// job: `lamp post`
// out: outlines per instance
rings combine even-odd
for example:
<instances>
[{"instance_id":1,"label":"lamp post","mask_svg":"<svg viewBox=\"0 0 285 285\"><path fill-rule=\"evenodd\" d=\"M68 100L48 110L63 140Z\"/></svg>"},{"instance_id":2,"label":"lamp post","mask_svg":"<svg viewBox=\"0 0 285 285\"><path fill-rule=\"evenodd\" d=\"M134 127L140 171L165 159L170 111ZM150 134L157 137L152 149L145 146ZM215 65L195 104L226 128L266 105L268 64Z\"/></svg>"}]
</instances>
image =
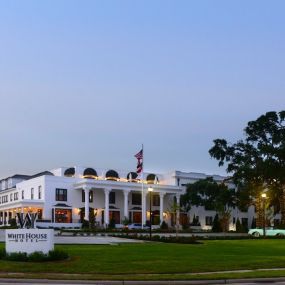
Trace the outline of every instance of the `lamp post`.
<instances>
[{"instance_id":1,"label":"lamp post","mask_svg":"<svg viewBox=\"0 0 285 285\"><path fill-rule=\"evenodd\" d=\"M150 241L152 238L152 196L153 188L151 187L148 188L149 195L150 211L150 229L149 227Z\"/></svg>"},{"instance_id":2,"label":"lamp post","mask_svg":"<svg viewBox=\"0 0 285 285\"><path fill-rule=\"evenodd\" d=\"M266 193L262 193L261 195L263 206L262 204L263 208L263 234L264 238L266 234L266 206L265 208L266 202L265 204L267 196Z\"/></svg>"}]
</instances>

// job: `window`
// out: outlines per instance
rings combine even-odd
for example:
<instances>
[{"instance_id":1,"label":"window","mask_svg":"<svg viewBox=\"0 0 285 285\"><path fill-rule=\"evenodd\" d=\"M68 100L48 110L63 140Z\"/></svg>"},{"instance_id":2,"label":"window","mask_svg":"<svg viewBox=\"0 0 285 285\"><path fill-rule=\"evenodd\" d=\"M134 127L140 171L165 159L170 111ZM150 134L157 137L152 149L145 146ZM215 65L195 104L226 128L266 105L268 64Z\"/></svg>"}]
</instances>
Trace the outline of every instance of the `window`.
<instances>
[{"instance_id":1,"label":"window","mask_svg":"<svg viewBox=\"0 0 285 285\"><path fill-rule=\"evenodd\" d=\"M55 218L55 222L58 223L71 223L72 221L72 210L70 209L55 209L55 213L54 214ZM59 190L63 190L68 191L65 189L56 189Z\"/></svg>"},{"instance_id":2,"label":"window","mask_svg":"<svg viewBox=\"0 0 285 285\"><path fill-rule=\"evenodd\" d=\"M24 199L24 190L22 190L22 199Z\"/></svg>"},{"instance_id":3,"label":"window","mask_svg":"<svg viewBox=\"0 0 285 285\"><path fill-rule=\"evenodd\" d=\"M160 206L160 199L159 195L152 195L151 199L152 197L152 205L155 206Z\"/></svg>"},{"instance_id":4,"label":"window","mask_svg":"<svg viewBox=\"0 0 285 285\"><path fill-rule=\"evenodd\" d=\"M141 205L141 201L142 203L141 198L141 194L139 193L132 193L132 204L135 205Z\"/></svg>"},{"instance_id":5,"label":"window","mask_svg":"<svg viewBox=\"0 0 285 285\"><path fill-rule=\"evenodd\" d=\"M10 197L10 201L13 201L13 194L11 192Z\"/></svg>"},{"instance_id":6,"label":"window","mask_svg":"<svg viewBox=\"0 0 285 285\"><path fill-rule=\"evenodd\" d=\"M89 191L89 202L93 202L93 191ZM82 202L85 202L85 192L86 191L82 190Z\"/></svg>"},{"instance_id":7,"label":"window","mask_svg":"<svg viewBox=\"0 0 285 285\"><path fill-rule=\"evenodd\" d=\"M2 203L7 203L8 201L8 195L4 195L6 196L2 196Z\"/></svg>"},{"instance_id":8,"label":"window","mask_svg":"<svg viewBox=\"0 0 285 285\"><path fill-rule=\"evenodd\" d=\"M38 199L42 199L42 188L40 185L38 188Z\"/></svg>"},{"instance_id":9,"label":"window","mask_svg":"<svg viewBox=\"0 0 285 285\"><path fill-rule=\"evenodd\" d=\"M14 195L14 199L15 201L18 200L18 192L15 192Z\"/></svg>"},{"instance_id":10,"label":"window","mask_svg":"<svg viewBox=\"0 0 285 285\"><path fill-rule=\"evenodd\" d=\"M114 190L113 192L112 190L109 194L109 203L111 204L115 204L115 198L116 198Z\"/></svg>"},{"instance_id":11,"label":"window","mask_svg":"<svg viewBox=\"0 0 285 285\"><path fill-rule=\"evenodd\" d=\"M67 189L64 189L56 188L56 201L67 201Z\"/></svg>"},{"instance_id":12,"label":"window","mask_svg":"<svg viewBox=\"0 0 285 285\"><path fill-rule=\"evenodd\" d=\"M31 200L35 199L34 198L34 188L31 188Z\"/></svg>"},{"instance_id":13,"label":"window","mask_svg":"<svg viewBox=\"0 0 285 285\"><path fill-rule=\"evenodd\" d=\"M213 217L211 216L206 216L205 219L205 223L207 226L211 226L213 223Z\"/></svg>"},{"instance_id":14,"label":"window","mask_svg":"<svg viewBox=\"0 0 285 285\"><path fill-rule=\"evenodd\" d=\"M233 218L233 224L237 223L236 222L236 218L234 216Z\"/></svg>"}]
</instances>

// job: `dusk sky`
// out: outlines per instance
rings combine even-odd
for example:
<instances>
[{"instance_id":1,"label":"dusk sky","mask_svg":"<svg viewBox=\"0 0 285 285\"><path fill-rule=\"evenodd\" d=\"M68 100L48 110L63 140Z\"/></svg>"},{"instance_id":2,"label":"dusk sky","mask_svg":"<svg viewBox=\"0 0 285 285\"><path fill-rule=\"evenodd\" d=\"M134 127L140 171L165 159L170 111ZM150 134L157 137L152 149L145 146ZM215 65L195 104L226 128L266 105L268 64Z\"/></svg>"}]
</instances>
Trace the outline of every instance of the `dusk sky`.
<instances>
[{"instance_id":1,"label":"dusk sky","mask_svg":"<svg viewBox=\"0 0 285 285\"><path fill-rule=\"evenodd\" d=\"M145 170L161 173L176 170L221 174L225 174L225 168L219 168L216 161L211 159L208 152L214 138L225 138L231 142L241 138L247 122L268 111L284 110L285 92L285 1L138 1L37 1L20 1L0 1L0 86L1 108L0 114L1 146L0 174L2 178L15 174L30 174L63 166L73 166L78 165L112 169L136 170L135 153L139 151L143 142L145 153Z\"/></svg>"}]
</instances>

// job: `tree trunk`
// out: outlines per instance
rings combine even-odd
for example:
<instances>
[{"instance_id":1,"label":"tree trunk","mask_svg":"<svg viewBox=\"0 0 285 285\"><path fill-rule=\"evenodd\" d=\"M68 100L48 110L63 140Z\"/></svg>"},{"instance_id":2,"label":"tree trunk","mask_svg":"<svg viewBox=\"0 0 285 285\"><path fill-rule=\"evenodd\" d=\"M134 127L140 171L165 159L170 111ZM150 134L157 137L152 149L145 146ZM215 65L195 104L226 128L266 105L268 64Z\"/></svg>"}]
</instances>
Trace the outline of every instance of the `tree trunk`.
<instances>
[{"instance_id":1,"label":"tree trunk","mask_svg":"<svg viewBox=\"0 0 285 285\"><path fill-rule=\"evenodd\" d=\"M280 208L281 220L280 222L282 226L285 226L285 186L283 186L282 189L282 193L280 199Z\"/></svg>"},{"instance_id":2,"label":"tree trunk","mask_svg":"<svg viewBox=\"0 0 285 285\"><path fill-rule=\"evenodd\" d=\"M260 194L255 200L256 217L256 227L258 228L262 228L263 226L263 215L262 200L260 196Z\"/></svg>"}]
</instances>

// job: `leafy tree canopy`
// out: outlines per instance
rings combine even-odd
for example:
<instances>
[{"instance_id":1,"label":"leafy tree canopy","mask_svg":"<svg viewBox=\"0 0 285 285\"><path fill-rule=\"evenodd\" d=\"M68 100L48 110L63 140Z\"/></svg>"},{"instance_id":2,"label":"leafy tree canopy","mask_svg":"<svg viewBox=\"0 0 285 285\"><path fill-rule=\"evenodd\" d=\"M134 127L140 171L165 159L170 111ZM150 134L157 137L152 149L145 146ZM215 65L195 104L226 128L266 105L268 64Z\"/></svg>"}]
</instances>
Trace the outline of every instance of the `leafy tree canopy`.
<instances>
[{"instance_id":1,"label":"leafy tree canopy","mask_svg":"<svg viewBox=\"0 0 285 285\"><path fill-rule=\"evenodd\" d=\"M281 208L282 221L285 223L285 169L285 111L279 112L268 112L255 120L248 123L244 130L244 138L234 143L230 143L223 139L215 139L213 147L209 150L210 156L218 161L219 166L226 166L226 171L232 174L233 181L238 187L237 197L241 207L250 204L250 200L254 197L258 197L262 191L266 188L270 198L271 204Z\"/></svg>"},{"instance_id":2,"label":"leafy tree canopy","mask_svg":"<svg viewBox=\"0 0 285 285\"><path fill-rule=\"evenodd\" d=\"M190 211L191 205L199 206L203 206L207 209L211 209L219 212L223 212L229 208L235 205L235 193L234 189L230 189L223 183L219 184L213 180L213 177L202 180L200 180L192 184L187 185L186 193L181 198L181 205L186 211Z\"/></svg>"},{"instance_id":3,"label":"leafy tree canopy","mask_svg":"<svg viewBox=\"0 0 285 285\"><path fill-rule=\"evenodd\" d=\"M226 171L233 174L233 180L237 185L241 183L245 184L264 185L265 182L269 186L275 185L280 186L285 186L285 111L280 112L268 112L257 119L257 120L249 122L244 130L245 138L232 144L227 142L225 139L214 139L214 145L209 151L211 156L219 161L219 166L226 164Z\"/></svg>"}]
</instances>

